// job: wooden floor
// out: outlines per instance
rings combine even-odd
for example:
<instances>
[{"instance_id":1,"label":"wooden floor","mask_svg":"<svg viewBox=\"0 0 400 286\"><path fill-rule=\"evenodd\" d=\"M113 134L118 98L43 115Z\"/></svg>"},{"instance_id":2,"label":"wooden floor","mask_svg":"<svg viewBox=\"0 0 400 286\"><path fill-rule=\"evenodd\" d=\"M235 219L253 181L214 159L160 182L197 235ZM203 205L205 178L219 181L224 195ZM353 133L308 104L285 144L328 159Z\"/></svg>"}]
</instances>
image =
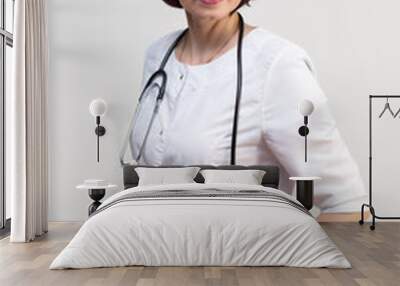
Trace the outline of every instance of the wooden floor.
<instances>
[{"instance_id":1,"label":"wooden floor","mask_svg":"<svg viewBox=\"0 0 400 286\"><path fill-rule=\"evenodd\" d=\"M58 286L65 285L71 286L80 285L138 285L142 286L165 285L169 286L190 285L223 285L230 286L241 285L245 286L278 285L367 285L380 285L385 286L400 285L400 223L378 223L376 232L371 232L367 225L363 226L353 223L337 223L323 224L324 228L344 253L353 265L353 269L347 270L317 269L302 269L278 267L189 267L185 268L145 267L134 267L102 269L50 271L48 267L51 262L67 243L81 225L72 223L51 223L48 235L30 244L9 244L8 238L0 241L0 286L35 285L54 285Z\"/></svg>"}]
</instances>

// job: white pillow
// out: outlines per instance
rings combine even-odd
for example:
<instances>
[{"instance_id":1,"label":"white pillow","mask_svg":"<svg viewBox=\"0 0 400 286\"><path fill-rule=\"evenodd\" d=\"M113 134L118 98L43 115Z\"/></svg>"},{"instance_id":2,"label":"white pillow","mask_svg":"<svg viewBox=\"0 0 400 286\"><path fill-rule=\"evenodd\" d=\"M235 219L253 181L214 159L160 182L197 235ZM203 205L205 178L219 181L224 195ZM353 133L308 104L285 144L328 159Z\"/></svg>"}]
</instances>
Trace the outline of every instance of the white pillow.
<instances>
[{"instance_id":1,"label":"white pillow","mask_svg":"<svg viewBox=\"0 0 400 286\"><path fill-rule=\"evenodd\" d=\"M264 176L266 172L261 170L221 170L207 169L200 172L204 178L206 184L211 183L223 183L238 184L257 185L261 185Z\"/></svg>"},{"instance_id":2,"label":"white pillow","mask_svg":"<svg viewBox=\"0 0 400 286\"><path fill-rule=\"evenodd\" d=\"M199 167L188 167L166 168L153 168L139 167L135 169L139 177L138 186L153 185L177 184L194 183L194 180L200 169Z\"/></svg>"}]
</instances>

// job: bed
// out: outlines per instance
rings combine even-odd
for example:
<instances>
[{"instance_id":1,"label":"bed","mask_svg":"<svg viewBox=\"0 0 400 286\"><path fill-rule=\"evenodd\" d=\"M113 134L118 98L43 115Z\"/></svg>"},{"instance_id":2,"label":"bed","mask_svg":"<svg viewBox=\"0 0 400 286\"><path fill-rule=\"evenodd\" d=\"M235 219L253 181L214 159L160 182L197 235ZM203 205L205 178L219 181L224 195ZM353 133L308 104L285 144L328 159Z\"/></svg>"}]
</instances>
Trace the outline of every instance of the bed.
<instances>
[{"instance_id":1,"label":"bed","mask_svg":"<svg viewBox=\"0 0 400 286\"><path fill-rule=\"evenodd\" d=\"M349 262L307 210L292 197L279 190L279 168L272 166L198 166L203 170L207 169L264 170L261 185L249 185L206 183L200 172L195 178L195 183L142 186L138 185L139 177L136 171L139 166L125 166L123 171L125 189L105 200L99 208L84 224L72 240L50 265L50 269L91 268L97 267L146 266L282 266L316 268L322 267L337 268L351 268Z\"/></svg>"}]
</instances>

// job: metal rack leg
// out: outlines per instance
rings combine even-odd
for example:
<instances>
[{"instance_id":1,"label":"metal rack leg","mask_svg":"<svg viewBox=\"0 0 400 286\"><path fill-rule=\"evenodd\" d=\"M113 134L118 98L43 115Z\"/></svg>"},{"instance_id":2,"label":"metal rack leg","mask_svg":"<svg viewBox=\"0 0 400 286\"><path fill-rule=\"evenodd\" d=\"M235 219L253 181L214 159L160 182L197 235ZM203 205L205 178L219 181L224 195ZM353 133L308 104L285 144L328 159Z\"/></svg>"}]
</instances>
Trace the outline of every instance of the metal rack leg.
<instances>
[{"instance_id":1,"label":"metal rack leg","mask_svg":"<svg viewBox=\"0 0 400 286\"><path fill-rule=\"evenodd\" d=\"M364 224L364 209L365 205L364 203L361 207L361 219L359 220L359 224L362 225Z\"/></svg>"},{"instance_id":2,"label":"metal rack leg","mask_svg":"<svg viewBox=\"0 0 400 286\"><path fill-rule=\"evenodd\" d=\"M400 217L396 217L392 216L391 217L385 216L381 216L377 215L375 209L372 205L368 204L363 204L361 208L361 219L359 220L359 224L362 225L364 224L364 211L365 207L368 207L370 212L372 216L372 222L370 226L371 231L372 230L375 230L376 224L376 220L400 220Z\"/></svg>"},{"instance_id":3,"label":"metal rack leg","mask_svg":"<svg viewBox=\"0 0 400 286\"><path fill-rule=\"evenodd\" d=\"M376 216L374 208L371 206L369 208L372 215L372 225L370 227L371 230L375 230L375 224Z\"/></svg>"},{"instance_id":4,"label":"metal rack leg","mask_svg":"<svg viewBox=\"0 0 400 286\"><path fill-rule=\"evenodd\" d=\"M365 207L368 207L372 216L372 225L370 226L370 230L375 230L376 218L375 210L374 207L368 204L363 204L361 208L361 219L359 220L359 224L362 225L364 224L364 211Z\"/></svg>"}]
</instances>

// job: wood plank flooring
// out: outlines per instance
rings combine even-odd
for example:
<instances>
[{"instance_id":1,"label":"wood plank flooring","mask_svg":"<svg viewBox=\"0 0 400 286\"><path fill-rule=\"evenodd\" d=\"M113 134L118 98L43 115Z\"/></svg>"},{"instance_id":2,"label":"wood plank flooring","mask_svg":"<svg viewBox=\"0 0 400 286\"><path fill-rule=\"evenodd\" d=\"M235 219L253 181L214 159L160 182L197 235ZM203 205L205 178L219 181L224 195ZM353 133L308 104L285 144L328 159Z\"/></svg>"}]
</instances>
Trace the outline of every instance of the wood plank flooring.
<instances>
[{"instance_id":1,"label":"wood plank flooring","mask_svg":"<svg viewBox=\"0 0 400 286\"><path fill-rule=\"evenodd\" d=\"M361 226L354 223L327 223L322 226L352 263L353 268L349 270L321 269L305 269L277 267L136 267L78 270L49 271L47 267L73 236L79 228L81 224L73 223L51 223L49 233L35 242L28 244L9 244L8 238L0 241L0 286L38 285L42 286L51 285L61 286L90 285L99 285L176 286L184 285L203 286L210 286L223 285L229 286L300 285L310 286L325 285L340 285L383 286L400 285L400 223L378 223L376 232L371 232L367 225Z\"/></svg>"}]
</instances>

